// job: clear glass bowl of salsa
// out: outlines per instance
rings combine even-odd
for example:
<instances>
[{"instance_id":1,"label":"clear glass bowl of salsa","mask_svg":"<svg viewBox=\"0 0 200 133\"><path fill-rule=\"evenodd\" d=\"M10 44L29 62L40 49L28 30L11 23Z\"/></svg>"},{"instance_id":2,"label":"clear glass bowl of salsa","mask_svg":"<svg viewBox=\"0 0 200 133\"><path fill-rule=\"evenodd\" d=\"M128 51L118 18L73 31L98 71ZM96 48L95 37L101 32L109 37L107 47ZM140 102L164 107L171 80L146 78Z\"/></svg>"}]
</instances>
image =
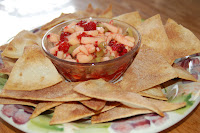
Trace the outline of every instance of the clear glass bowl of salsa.
<instances>
[{"instance_id":1,"label":"clear glass bowl of salsa","mask_svg":"<svg viewBox=\"0 0 200 133\"><path fill-rule=\"evenodd\" d=\"M141 43L141 38L139 32L132 26L124 22L113 19L101 18L93 18L89 17L91 18L78 19L67 21L59 24L49 30L44 36L42 40L42 47L48 58L50 58L53 63L56 67L60 73L66 80L71 82L84 81L91 79L95 79L102 78L107 81L111 82L115 82L116 81L120 78L130 65L133 61L135 57L136 56ZM52 48L56 45L49 41L49 35L53 33L54 34L56 34L61 35L63 31L63 28L75 21L78 23L78 22L83 21L93 21L97 23L99 22L104 23L112 23L113 26L120 27L122 30L122 34L127 34L128 31L131 36L135 38L134 46L126 53L116 58L104 61L92 62L85 63L77 62L66 60L59 58L51 53L50 50Z\"/></svg>"}]
</instances>

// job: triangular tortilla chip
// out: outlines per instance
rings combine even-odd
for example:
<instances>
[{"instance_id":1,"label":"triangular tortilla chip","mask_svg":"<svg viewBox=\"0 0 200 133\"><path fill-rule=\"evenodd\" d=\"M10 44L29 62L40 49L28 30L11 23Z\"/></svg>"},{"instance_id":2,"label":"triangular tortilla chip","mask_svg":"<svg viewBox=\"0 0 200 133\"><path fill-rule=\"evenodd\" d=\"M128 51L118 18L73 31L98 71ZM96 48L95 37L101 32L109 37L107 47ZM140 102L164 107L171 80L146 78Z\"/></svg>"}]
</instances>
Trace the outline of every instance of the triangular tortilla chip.
<instances>
[{"instance_id":1,"label":"triangular tortilla chip","mask_svg":"<svg viewBox=\"0 0 200 133\"><path fill-rule=\"evenodd\" d=\"M33 46L29 46L25 47L25 50L23 56L18 59L13 68L11 73L10 74L9 78L4 87L4 89L11 90L29 90L27 91L33 90L37 90L45 88L53 85L63 80L62 78L53 64L42 52L39 46L35 45L31 45Z\"/></svg>"},{"instance_id":2,"label":"triangular tortilla chip","mask_svg":"<svg viewBox=\"0 0 200 133\"><path fill-rule=\"evenodd\" d=\"M34 111L30 117L30 119L34 118L41 114L41 113L46 111L63 103L64 102L40 102L36 107L34 110Z\"/></svg>"},{"instance_id":3,"label":"triangular tortilla chip","mask_svg":"<svg viewBox=\"0 0 200 133\"><path fill-rule=\"evenodd\" d=\"M140 49L133 62L127 70L124 75L122 81L119 82L119 86L120 85L122 89L129 90L135 92L139 92L150 88L160 84L169 80L177 77L176 71L174 69L164 58L163 56L162 56L153 49L150 47L146 45L142 45L142 46Z\"/></svg>"},{"instance_id":4,"label":"triangular tortilla chip","mask_svg":"<svg viewBox=\"0 0 200 133\"><path fill-rule=\"evenodd\" d=\"M81 103L89 108L97 111L101 109L105 106L106 102L106 101L101 100L97 99L89 99L91 100L80 101Z\"/></svg>"},{"instance_id":5,"label":"triangular tortilla chip","mask_svg":"<svg viewBox=\"0 0 200 133\"><path fill-rule=\"evenodd\" d=\"M61 124L77 120L83 118L94 115L95 114L92 110L77 102L68 102L70 103L65 103L60 105L56 107L54 113L53 117L50 122L50 125L57 124Z\"/></svg>"},{"instance_id":6,"label":"triangular tortilla chip","mask_svg":"<svg viewBox=\"0 0 200 133\"><path fill-rule=\"evenodd\" d=\"M88 6L86 10L78 11L74 13L80 16L79 19L81 16L86 17L96 17L103 12L102 11L100 8L100 10L94 9L91 3L89 4L88 5Z\"/></svg>"},{"instance_id":7,"label":"triangular tortilla chip","mask_svg":"<svg viewBox=\"0 0 200 133\"><path fill-rule=\"evenodd\" d=\"M175 64L173 64L173 68L174 68L178 75L178 79L179 78L187 80L195 81L196 83L197 80L194 76L189 73L189 72L179 65Z\"/></svg>"},{"instance_id":8,"label":"triangular tortilla chip","mask_svg":"<svg viewBox=\"0 0 200 133\"><path fill-rule=\"evenodd\" d=\"M9 90L5 90L4 88L0 94L0 97L7 97L21 99L42 100L40 101L75 101L88 100L92 98L90 98L85 96L77 93L73 90L74 86L75 86L79 83L73 82L67 82L63 81L63 82L57 84L53 86L45 88L45 89L31 91L27 91Z\"/></svg>"},{"instance_id":9,"label":"triangular tortilla chip","mask_svg":"<svg viewBox=\"0 0 200 133\"><path fill-rule=\"evenodd\" d=\"M41 27L41 30L45 30L49 29L54 26L62 22L71 20L80 18L91 17L97 17L99 14L99 17L103 17L112 18L112 6L110 6L104 11L98 9L94 9L91 4L89 4L87 9L82 11L78 11L74 13L70 13L66 14L63 13L58 17L54 19L48 23L47 23Z\"/></svg>"},{"instance_id":10,"label":"triangular tortilla chip","mask_svg":"<svg viewBox=\"0 0 200 133\"><path fill-rule=\"evenodd\" d=\"M165 29L169 39L172 45L173 50L175 51L174 53L174 57L175 59L180 58L197 53L200 53L200 41L192 32L181 25L178 25L174 20L170 19L168 19L166 24L165 25Z\"/></svg>"},{"instance_id":11,"label":"triangular tortilla chip","mask_svg":"<svg viewBox=\"0 0 200 133\"><path fill-rule=\"evenodd\" d=\"M111 102L107 101L104 107L100 110L95 112L95 114L101 113L109 110L116 107L117 106L121 105L121 103L117 102Z\"/></svg>"},{"instance_id":12,"label":"triangular tortilla chip","mask_svg":"<svg viewBox=\"0 0 200 133\"><path fill-rule=\"evenodd\" d=\"M152 113L152 111L146 109L132 108L128 107L124 105L121 105L102 113L92 116L91 121L93 123L98 123L110 121L114 120L128 117L137 115L142 114ZM187 104L183 103L171 103L159 100L148 99L150 101L156 105L160 110L165 111L169 111L176 110L176 109L184 107Z\"/></svg>"},{"instance_id":13,"label":"triangular tortilla chip","mask_svg":"<svg viewBox=\"0 0 200 133\"><path fill-rule=\"evenodd\" d=\"M3 64L3 65L0 69L0 73L7 74L9 75L11 73L12 69L13 68L16 61L15 59L7 58L8 57L4 57L2 58Z\"/></svg>"},{"instance_id":14,"label":"triangular tortilla chip","mask_svg":"<svg viewBox=\"0 0 200 133\"><path fill-rule=\"evenodd\" d=\"M8 45L9 44L5 44L0 46L0 51L4 51L4 50Z\"/></svg>"},{"instance_id":15,"label":"triangular tortilla chip","mask_svg":"<svg viewBox=\"0 0 200 133\"><path fill-rule=\"evenodd\" d=\"M106 10L102 12L98 17L108 18L112 18L112 5L108 5L110 6L106 9L104 9Z\"/></svg>"},{"instance_id":16,"label":"triangular tortilla chip","mask_svg":"<svg viewBox=\"0 0 200 133\"><path fill-rule=\"evenodd\" d=\"M99 80L91 80L83 82L74 87L74 90L77 92L87 96L95 98L100 99L107 101L116 101L126 105L130 107L134 107L145 108L152 110L162 116L163 116L163 114L157 107L150 103L145 98L138 94L132 92L126 91L121 90L121 88L116 89L118 88L114 84L110 83L107 82L102 79L97 79Z\"/></svg>"},{"instance_id":17,"label":"triangular tortilla chip","mask_svg":"<svg viewBox=\"0 0 200 133\"><path fill-rule=\"evenodd\" d=\"M113 18L114 19L116 19L127 23L135 27L139 26L142 22L141 20L141 16L140 16L139 12L135 11L135 12L126 13Z\"/></svg>"},{"instance_id":18,"label":"triangular tortilla chip","mask_svg":"<svg viewBox=\"0 0 200 133\"><path fill-rule=\"evenodd\" d=\"M37 103L33 101L27 100L18 99L6 98L0 98L0 104L16 104L27 105L35 107L37 106Z\"/></svg>"},{"instance_id":19,"label":"triangular tortilla chip","mask_svg":"<svg viewBox=\"0 0 200 133\"><path fill-rule=\"evenodd\" d=\"M62 13L60 16L47 23L41 27L41 30L45 30L49 29L54 26L62 22L72 20L78 18L78 16L77 15L73 13L72 15L72 13L66 14Z\"/></svg>"},{"instance_id":20,"label":"triangular tortilla chip","mask_svg":"<svg viewBox=\"0 0 200 133\"><path fill-rule=\"evenodd\" d=\"M37 45L41 46L41 38L35 34L31 32L24 30L20 32L14 37L14 38L8 45L4 50L1 55L4 56L12 58L18 58L22 56L24 49L25 46L32 45Z\"/></svg>"},{"instance_id":21,"label":"triangular tortilla chip","mask_svg":"<svg viewBox=\"0 0 200 133\"><path fill-rule=\"evenodd\" d=\"M149 18L142 23L142 24L135 28L139 29L138 30L141 36L141 43L142 45L145 44L152 48L153 48L162 55L163 55L166 60L171 64L173 63L174 59L174 53L171 45L166 33L163 25L159 14L154 16L150 18Z\"/></svg>"},{"instance_id":22,"label":"triangular tortilla chip","mask_svg":"<svg viewBox=\"0 0 200 133\"><path fill-rule=\"evenodd\" d=\"M162 91L162 89L160 85L158 85L154 87L143 91L139 92L138 93L143 96L152 98L157 99L164 100L168 100Z\"/></svg>"}]
</instances>

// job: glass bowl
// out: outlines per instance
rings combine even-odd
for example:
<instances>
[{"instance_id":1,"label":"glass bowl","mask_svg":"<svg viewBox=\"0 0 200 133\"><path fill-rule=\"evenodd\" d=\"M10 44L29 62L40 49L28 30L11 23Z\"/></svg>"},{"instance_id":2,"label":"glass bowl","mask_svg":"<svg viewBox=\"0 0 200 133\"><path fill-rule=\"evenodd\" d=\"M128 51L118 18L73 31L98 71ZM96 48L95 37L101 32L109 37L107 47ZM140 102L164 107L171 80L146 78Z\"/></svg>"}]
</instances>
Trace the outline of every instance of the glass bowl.
<instances>
[{"instance_id":1,"label":"glass bowl","mask_svg":"<svg viewBox=\"0 0 200 133\"><path fill-rule=\"evenodd\" d=\"M101 18L93 18L89 17L91 18L78 19L67 21L59 24L49 30L44 36L42 40L42 48L46 54L48 58L50 58L53 63L66 80L73 82L80 81L85 81L91 79L95 79L102 78L107 81L112 82L114 82L118 80L123 74L133 61L137 53L140 46L141 40L141 38L139 32L132 26L124 22L112 19ZM89 19L90 20L109 23L112 20L114 25L120 27L125 31L128 27L132 30L133 34L133 36L135 39L135 44L134 48L127 53L117 58L110 60L101 62L89 63L83 63L71 62L58 58L50 53L49 50L53 45L52 43L47 40L47 36L51 33L55 33L57 34L61 32L62 28L69 24L73 21L79 22L81 20L87 20Z\"/></svg>"}]
</instances>

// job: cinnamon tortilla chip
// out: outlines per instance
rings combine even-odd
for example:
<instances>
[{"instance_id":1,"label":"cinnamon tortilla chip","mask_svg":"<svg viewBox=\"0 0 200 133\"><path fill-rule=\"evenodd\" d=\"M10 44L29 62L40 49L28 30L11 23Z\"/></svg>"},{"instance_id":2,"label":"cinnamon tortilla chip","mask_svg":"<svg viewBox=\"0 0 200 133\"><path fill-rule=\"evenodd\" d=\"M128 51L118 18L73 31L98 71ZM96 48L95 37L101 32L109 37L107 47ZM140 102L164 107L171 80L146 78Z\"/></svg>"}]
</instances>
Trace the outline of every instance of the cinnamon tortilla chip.
<instances>
[{"instance_id":1,"label":"cinnamon tortilla chip","mask_svg":"<svg viewBox=\"0 0 200 133\"><path fill-rule=\"evenodd\" d=\"M175 64L173 64L173 68L174 68L178 75L178 79L179 78L192 81L196 82L197 80L194 76L189 73L189 72L179 65Z\"/></svg>"},{"instance_id":2,"label":"cinnamon tortilla chip","mask_svg":"<svg viewBox=\"0 0 200 133\"><path fill-rule=\"evenodd\" d=\"M9 75L11 73L12 69L13 68L16 61L15 59L7 58L8 57L4 57L2 58L3 64L3 65L0 69L0 73L7 74Z\"/></svg>"},{"instance_id":3,"label":"cinnamon tortilla chip","mask_svg":"<svg viewBox=\"0 0 200 133\"><path fill-rule=\"evenodd\" d=\"M168 100L162 91L162 89L160 85L158 85L154 87L143 91L139 92L138 93L143 96L152 98L157 99L164 100Z\"/></svg>"},{"instance_id":4,"label":"cinnamon tortilla chip","mask_svg":"<svg viewBox=\"0 0 200 133\"><path fill-rule=\"evenodd\" d=\"M34 34L38 35L40 38L44 38L43 37L46 33L48 30L43 30L41 29Z\"/></svg>"},{"instance_id":5,"label":"cinnamon tortilla chip","mask_svg":"<svg viewBox=\"0 0 200 133\"><path fill-rule=\"evenodd\" d=\"M121 105L121 103L117 102L113 102L107 101L105 105L102 109L95 112L95 114L101 113L107 111L116 107L117 106Z\"/></svg>"},{"instance_id":6,"label":"cinnamon tortilla chip","mask_svg":"<svg viewBox=\"0 0 200 133\"><path fill-rule=\"evenodd\" d=\"M165 82L169 80L177 77L177 74L173 67L167 62L163 56L162 56L152 48L148 46L143 44L140 49L136 57L133 62L130 66L125 73L123 77L123 80L119 82L119 84L121 87L123 89L135 92L139 92L153 87L160 84Z\"/></svg>"},{"instance_id":7,"label":"cinnamon tortilla chip","mask_svg":"<svg viewBox=\"0 0 200 133\"><path fill-rule=\"evenodd\" d=\"M121 90L121 88L118 88L113 84L107 82L102 79L97 79L99 80L91 80L80 83L76 86L74 88L75 91L84 95L94 98L101 99L107 101L116 101L126 105L130 107L134 107L145 108L152 110L162 116L163 116L163 113L154 105L148 102L145 98L138 94L132 92L126 91Z\"/></svg>"},{"instance_id":8,"label":"cinnamon tortilla chip","mask_svg":"<svg viewBox=\"0 0 200 133\"><path fill-rule=\"evenodd\" d=\"M96 99L93 98L93 99L82 101L80 101L81 103L89 108L97 111L101 109L105 106L106 102L107 101Z\"/></svg>"},{"instance_id":9,"label":"cinnamon tortilla chip","mask_svg":"<svg viewBox=\"0 0 200 133\"><path fill-rule=\"evenodd\" d=\"M93 124L96 123L106 122L114 120L128 117L137 115L142 114L152 113L152 111L145 109L135 108L131 108L124 105L121 105L102 113L92 116L91 121ZM170 103L165 101L150 99L148 100L150 101L156 105L161 111L170 111L178 109L183 107L187 104L185 103Z\"/></svg>"},{"instance_id":10,"label":"cinnamon tortilla chip","mask_svg":"<svg viewBox=\"0 0 200 133\"><path fill-rule=\"evenodd\" d=\"M42 52L39 46L35 45L30 46L32 45L26 47L24 53L16 62L10 74L9 78L4 87L4 89L11 90L28 90L26 91L37 90L42 89L53 85L62 81L63 80L62 78L53 64Z\"/></svg>"},{"instance_id":11,"label":"cinnamon tortilla chip","mask_svg":"<svg viewBox=\"0 0 200 133\"><path fill-rule=\"evenodd\" d=\"M46 111L63 103L64 102L53 102L49 101L51 102L42 102L38 103L38 104L34 110L34 111L30 117L30 119L34 118L41 114L41 113Z\"/></svg>"},{"instance_id":12,"label":"cinnamon tortilla chip","mask_svg":"<svg viewBox=\"0 0 200 133\"><path fill-rule=\"evenodd\" d=\"M35 34L31 32L24 30L20 32L14 37L14 38L8 45L4 50L1 55L4 56L12 58L18 58L22 56L24 49L25 46L32 45L37 45L41 46L41 38Z\"/></svg>"},{"instance_id":13,"label":"cinnamon tortilla chip","mask_svg":"<svg viewBox=\"0 0 200 133\"><path fill-rule=\"evenodd\" d=\"M139 26L142 22L141 20L141 16L140 16L139 12L135 11L135 12L126 13L113 18L114 19L116 19L127 23L135 27Z\"/></svg>"},{"instance_id":14,"label":"cinnamon tortilla chip","mask_svg":"<svg viewBox=\"0 0 200 133\"><path fill-rule=\"evenodd\" d=\"M168 19L165 25L165 29L168 37L172 45L173 50L175 51L174 53L174 57L175 59L180 58L197 53L200 53L200 40L189 30L181 25L178 25L174 20L170 19Z\"/></svg>"},{"instance_id":15,"label":"cinnamon tortilla chip","mask_svg":"<svg viewBox=\"0 0 200 133\"><path fill-rule=\"evenodd\" d=\"M80 18L91 17L99 17L112 18L112 5L111 5L106 9L103 11L99 9L98 8L94 9L91 4L89 4L86 10L81 11L77 11L74 13L65 14L63 13L58 17L54 19L48 23L47 23L41 27L41 30L45 30L49 29L58 24L62 22L71 20Z\"/></svg>"},{"instance_id":16,"label":"cinnamon tortilla chip","mask_svg":"<svg viewBox=\"0 0 200 133\"><path fill-rule=\"evenodd\" d=\"M135 28L139 29L138 30L141 36L141 43L142 45L145 44L154 49L162 55L163 55L166 60L171 64L174 62L174 52L171 45L162 23L160 15L159 14L145 20L142 24Z\"/></svg>"},{"instance_id":17,"label":"cinnamon tortilla chip","mask_svg":"<svg viewBox=\"0 0 200 133\"><path fill-rule=\"evenodd\" d=\"M78 83L74 82L66 82L64 81L50 87L45 88L40 90L27 91L11 90L5 90L4 88L0 94L0 97L7 97L21 99L39 100L44 101L74 101L89 100L90 98L80 94L76 93L73 89Z\"/></svg>"},{"instance_id":18,"label":"cinnamon tortilla chip","mask_svg":"<svg viewBox=\"0 0 200 133\"><path fill-rule=\"evenodd\" d=\"M62 13L60 16L47 23L41 27L41 30L45 30L49 29L58 24L62 22L67 21L78 18L78 16L76 14L72 13L66 14Z\"/></svg>"},{"instance_id":19,"label":"cinnamon tortilla chip","mask_svg":"<svg viewBox=\"0 0 200 133\"><path fill-rule=\"evenodd\" d=\"M65 103L60 105L56 107L54 113L53 117L50 122L50 125L57 124L61 124L77 120L83 118L94 115L95 114L94 111L77 102L67 102L69 103Z\"/></svg>"},{"instance_id":20,"label":"cinnamon tortilla chip","mask_svg":"<svg viewBox=\"0 0 200 133\"><path fill-rule=\"evenodd\" d=\"M0 51L3 51L8 45L9 44L5 44L0 46Z\"/></svg>"},{"instance_id":21,"label":"cinnamon tortilla chip","mask_svg":"<svg viewBox=\"0 0 200 133\"><path fill-rule=\"evenodd\" d=\"M4 98L0 97L0 104L16 104L27 105L35 107L37 106L37 103L29 100L16 99L8 98Z\"/></svg>"},{"instance_id":22,"label":"cinnamon tortilla chip","mask_svg":"<svg viewBox=\"0 0 200 133\"><path fill-rule=\"evenodd\" d=\"M107 9L104 10L106 11L104 11L99 15L97 16L99 17L108 18L112 18L113 15L112 10L112 6L111 3Z\"/></svg>"}]
</instances>

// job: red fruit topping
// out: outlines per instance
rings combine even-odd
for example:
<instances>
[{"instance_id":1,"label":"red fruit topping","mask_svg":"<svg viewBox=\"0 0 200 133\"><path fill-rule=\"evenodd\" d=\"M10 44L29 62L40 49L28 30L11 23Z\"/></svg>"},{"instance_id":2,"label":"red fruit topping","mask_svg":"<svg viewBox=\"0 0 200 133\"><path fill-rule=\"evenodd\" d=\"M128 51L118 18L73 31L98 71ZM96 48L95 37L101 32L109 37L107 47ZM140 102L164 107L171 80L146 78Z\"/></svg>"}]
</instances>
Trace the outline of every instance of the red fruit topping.
<instances>
[{"instance_id":1,"label":"red fruit topping","mask_svg":"<svg viewBox=\"0 0 200 133\"><path fill-rule=\"evenodd\" d=\"M95 42L94 46L97 47L98 47L98 41L95 41Z\"/></svg>"},{"instance_id":2,"label":"red fruit topping","mask_svg":"<svg viewBox=\"0 0 200 133\"><path fill-rule=\"evenodd\" d=\"M48 33L47 38L50 38L50 34L49 35Z\"/></svg>"},{"instance_id":3,"label":"red fruit topping","mask_svg":"<svg viewBox=\"0 0 200 133\"><path fill-rule=\"evenodd\" d=\"M91 35L89 35L84 32L80 34L76 37L81 41L81 38L84 37L94 37Z\"/></svg>"},{"instance_id":4,"label":"red fruit topping","mask_svg":"<svg viewBox=\"0 0 200 133\"><path fill-rule=\"evenodd\" d=\"M59 51L56 51L54 55L55 56L57 56L57 52Z\"/></svg>"},{"instance_id":5,"label":"red fruit topping","mask_svg":"<svg viewBox=\"0 0 200 133\"><path fill-rule=\"evenodd\" d=\"M113 25L113 21L112 19L109 23L109 24Z\"/></svg>"},{"instance_id":6,"label":"red fruit topping","mask_svg":"<svg viewBox=\"0 0 200 133\"><path fill-rule=\"evenodd\" d=\"M86 21L82 21L82 20L75 25L78 25L82 27L84 27L87 22Z\"/></svg>"},{"instance_id":7,"label":"red fruit topping","mask_svg":"<svg viewBox=\"0 0 200 133\"><path fill-rule=\"evenodd\" d=\"M59 45L58 50L60 51L64 51L62 52L67 53L69 49L70 45L69 43L65 42L61 42Z\"/></svg>"},{"instance_id":8,"label":"red fruit topping","mask_svg":"<svg viewBox=\"0 0 200 133\"><path fill-rule=\"evenodd\" d=\"M127 49L125 48L124 44L117 43L117 41L113 40L112 39L109 43L109 46L113 49L111 50L116 51L120 54L118 55L121 56L127 53Z\"/></svg>"},{"instance_id":9,"label":"red fruit topping","mask_svg":"<svg viewBox=\"0 0 200 133\"><path fill-rule=\"evenodd\" d=\"M92 21L91 21L85 25L84 28L85 31L96 30L96 23Z\"/></svg>"},{"instance_id":10,"label":"red fruit topping","mask_svg":"<svg viewBox=\"0 0 200 133\"><path fill-rule=\"evenodd\" d=\"M68 41L68 39L66 37L72 34L68 32L62 32L60 36L60 41Z\"/></svg>"},{"instance_id":11,"label":"red fruit topping","mask_svg":"<svg viewBox=\"0 0 200 133\"><path fill-rule=\"evenodd\" d=\"M76 24L77 25L78 25L84 28L84 31L96 30L96 23L92 21L88 22L84 21L81 21Z\"/></svg>"}]
</instances>

